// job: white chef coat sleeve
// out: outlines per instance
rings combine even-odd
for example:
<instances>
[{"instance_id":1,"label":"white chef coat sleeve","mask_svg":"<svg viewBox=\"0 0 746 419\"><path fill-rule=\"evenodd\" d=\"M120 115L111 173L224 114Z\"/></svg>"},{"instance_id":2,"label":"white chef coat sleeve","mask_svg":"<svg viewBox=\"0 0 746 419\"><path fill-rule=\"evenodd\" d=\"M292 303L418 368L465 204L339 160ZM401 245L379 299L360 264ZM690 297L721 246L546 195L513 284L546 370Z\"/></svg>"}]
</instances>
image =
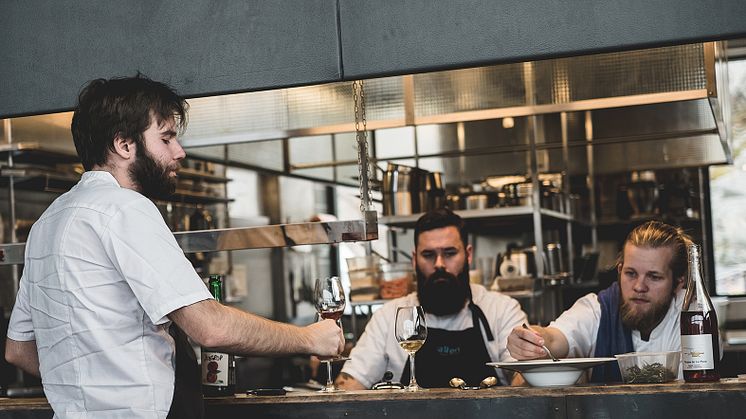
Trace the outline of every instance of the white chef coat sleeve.
<instances>
[{"instance_id":1,"label":"white chef coat sleeve","mask_svg":"<svg viewBox=\"0 0 746 419\"><path fill-rule=\"evenodd\" d=\"M388 364L388 355L386 352L386 340L390 334L389 329L395 320L386 314L392 312L385 306L373 313L370 320L367 324L363 333L350 354L350 359L345 364L341 371L350 375L367 388L371 388L373 384L379 381L382 377Z\"/></svg>"},{"instance_id":2,"label":"white chef coat sleeve","mask_svg":"<svg viewBox=\"0 0 746 419\"><path fill-rule=\"evenodd\" d=\"M549 326L556 328L562 332L568 341L569 349L568 357L590 357L595 350L595 344L597 337L600 322L601 310L597 295L593 293L590 293L585 296L577 300L573 306L560 315L555 321L551 322Z\"/></svg>"},{"instance_id":3,"label":"white chef coat sleeve","mask_svg":"<svg viewBox=\"0 0 746 419\"><path fill-rule=\"evenodd\" d=\"M499 305L505 309L501 312L498 311L496 317L490 320L493 325L493 334L499 343L500 352L498 361L503 362L516 361L511 356L507 348L507 340L512 330L516 327L520 327L522 324L527 322L527 314L522 310L518 301L512 298L507 297L504 302Z\"/></svg>"},{"instance_id":4,"label":"white chef coat sleeve","mask_svg":"<svg viewBox=\"0 0 746 419\"><path fill-rule=\"evenodd\" d=\"M31 281L25 279L23 275L19 283L19 289L16 298L15 304L12 311L7 333L7 337L16 341L31 341L36 340L31 317L31 309L29 289Z\"/></svg>"},{"instance_id":5,"label":"white chef coat sleeve","mask_svg":"<svg viewBox=\"0 0 746 419\"><path fill-rule=\"evenodd\" d=\"M141 305L153 324L163 324L169 321L167 315L177 309L212 297L204 283L185 256L154 204L145 198L134 200L112 217L102 236L102 243L113 264L129 285Z\"/></svg>"}]
</instances>

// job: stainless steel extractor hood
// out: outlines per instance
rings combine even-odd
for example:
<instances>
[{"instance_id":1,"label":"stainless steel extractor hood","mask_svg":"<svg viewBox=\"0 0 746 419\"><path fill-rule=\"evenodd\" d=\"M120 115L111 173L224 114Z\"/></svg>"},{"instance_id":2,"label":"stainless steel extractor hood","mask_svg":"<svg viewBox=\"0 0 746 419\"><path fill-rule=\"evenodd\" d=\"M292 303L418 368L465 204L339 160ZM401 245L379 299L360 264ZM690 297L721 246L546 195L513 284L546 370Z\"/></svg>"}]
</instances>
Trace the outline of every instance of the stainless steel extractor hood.
<instances>
[{"instance_id":1,"label":"stainless steel extractor hood","mask_svg":"<svg viewBox=\"0 0 746 419\"><path fill-rule=\"evenodd\" d=\"M577 124L577 135L569 138L571 148L592 140L599 155L636 156L631 164L644 168L710 165L731 161L728 128L727 74L722 41L574 57L373 79L366 81L368 128L376 130L403 127L418 127L416 153L386 149L386 159L424 157L452 152L463 155L497 152L510 152L527 144L514 143L494 133L471 152L468 147L455 151L438 142L455 142L457 128L448 128L449 124L463 124L469 133L470 123L538 115L559 121L559 114L565 113L569 122ZM351 87L346 83L330 84L192 100L190 127L184 139L186 146L198 147L191 152L209 154L212 145L227 144L230 158L251 167L302 174L324 167L354 166L354 156L343 153L343 135L353 131ZM253 142L274 139L288 141L289 156L285 162L280 157L268 164L262 153L273 142L257 144ZM630 160L597 161L598 172L630 169ZM317 153L292 153L299 137L317 140ZM560 139L549 126L538 140L539 147L551 148ZM432 136L418 128L439 125L442 136ZM330 176L326 180L348 181Z\"/></svg>"}]
</instances>

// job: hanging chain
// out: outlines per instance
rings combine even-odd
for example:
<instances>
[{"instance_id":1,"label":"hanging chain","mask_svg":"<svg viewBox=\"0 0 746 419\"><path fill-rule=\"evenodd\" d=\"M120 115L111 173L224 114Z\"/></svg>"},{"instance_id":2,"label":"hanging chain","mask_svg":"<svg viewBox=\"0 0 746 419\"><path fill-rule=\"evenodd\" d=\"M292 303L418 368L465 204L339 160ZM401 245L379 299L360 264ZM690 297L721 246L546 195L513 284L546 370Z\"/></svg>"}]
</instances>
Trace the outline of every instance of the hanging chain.
<instances>
[{"instance_id":1,"label":"hanging chain","mask_svg":"<svg viewBox=\"0 0 746 419\"><path fill-rule=\"evenodd\" d=\"M364 89L364 84L362 80L353 81L353 93L355 120L355 126L357 150L357 159L359 174L359 186L361 203L360 206L361 213L364 213L370 209L372 198L370 183L371 174L370 163L370 159L368 150L366 108L366 103Z\"/></svg>"}]
</instances>

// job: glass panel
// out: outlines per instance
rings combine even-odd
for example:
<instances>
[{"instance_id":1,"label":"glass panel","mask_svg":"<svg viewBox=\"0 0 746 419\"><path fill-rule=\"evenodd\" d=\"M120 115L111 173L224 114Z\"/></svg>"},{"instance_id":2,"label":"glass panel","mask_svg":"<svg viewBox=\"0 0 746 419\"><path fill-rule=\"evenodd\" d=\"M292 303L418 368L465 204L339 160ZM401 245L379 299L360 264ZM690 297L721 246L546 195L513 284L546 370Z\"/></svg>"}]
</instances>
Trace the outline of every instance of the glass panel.
<instances>
[{"instance_id":1,"label":"glass panel","mask_svg":"<svg viewBox=\"0 0 746 419\"><path fill-rule=\"evenodd\" d=\"M710 168L710 189L716 282L716 293L723 295L735 295L746 294L746 237L743 233L746 229L746 218L743 213L746 206L746 151L746 89L746 60L728 62L733 129L732 135L733 165Z\"/></svg>"}]
</instances>

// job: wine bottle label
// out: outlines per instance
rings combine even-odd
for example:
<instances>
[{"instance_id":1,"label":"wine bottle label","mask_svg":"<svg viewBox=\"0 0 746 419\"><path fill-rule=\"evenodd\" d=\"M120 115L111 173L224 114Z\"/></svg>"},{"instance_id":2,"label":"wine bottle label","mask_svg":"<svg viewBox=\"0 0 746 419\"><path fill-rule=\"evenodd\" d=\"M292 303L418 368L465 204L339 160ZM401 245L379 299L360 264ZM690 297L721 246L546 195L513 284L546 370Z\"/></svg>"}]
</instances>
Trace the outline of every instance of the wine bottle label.
<instances>
[{"instance_id":1,"label":"wine bottle label","mask_svg":"<svg viewBox=\"0 0 746 419\"><path fill-rule=\"evenodd\" d=\"M202 351L201 363L202 369L201 380L203 385L214 386L227 386L229 383L229 355L225 353Z\"/></svg>"},{"instance_id":2,"label":"wine bottle label","mask_svg":"<svg viewBox=\"0 0 746 419\"><path fill-rule=\"evenodd\" d=\"M709 370L715 368L711 334L704 334L700 335L681 335L681 342L682 364L684 370Z\"/></svg>"}]
</instances>

